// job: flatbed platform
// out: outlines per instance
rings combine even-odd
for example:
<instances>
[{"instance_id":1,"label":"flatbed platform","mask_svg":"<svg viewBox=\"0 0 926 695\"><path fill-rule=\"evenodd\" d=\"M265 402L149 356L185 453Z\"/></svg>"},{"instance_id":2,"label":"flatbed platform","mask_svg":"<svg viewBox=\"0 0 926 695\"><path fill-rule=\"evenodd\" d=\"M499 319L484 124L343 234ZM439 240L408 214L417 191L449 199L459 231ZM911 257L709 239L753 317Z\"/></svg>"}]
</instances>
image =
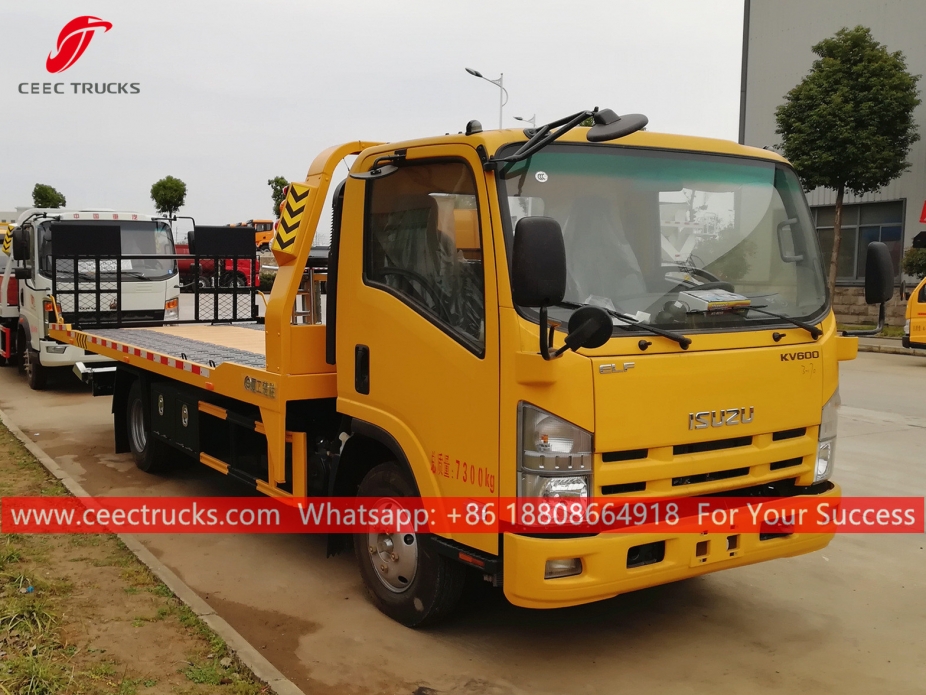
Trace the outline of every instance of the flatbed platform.
<instances>
[{"instance_id":1,"label":"flatbed platform","mask_svg":"<svg viewBox=\"0 0 926 695\"><path fill-rule=\"evenodd\" d=\"M92 329L89 333L103 339L204 366L214 368L226 361L263 370L266 364L265 351L265 337L262 324L248 324L220 325L189 324L149 328Z\"/></svg>"}]
</instances>

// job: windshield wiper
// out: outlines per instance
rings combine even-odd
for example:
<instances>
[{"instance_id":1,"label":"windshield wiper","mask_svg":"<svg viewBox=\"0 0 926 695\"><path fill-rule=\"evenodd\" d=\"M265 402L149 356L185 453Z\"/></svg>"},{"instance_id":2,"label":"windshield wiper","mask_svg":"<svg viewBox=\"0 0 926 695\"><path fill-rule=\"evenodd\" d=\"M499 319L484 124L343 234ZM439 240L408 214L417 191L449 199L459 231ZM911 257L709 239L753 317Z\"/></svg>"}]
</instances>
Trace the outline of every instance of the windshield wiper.
<instances>
[{"instance_id":1,"label":"windshield wiper","mask_svg":"<svg viewBox=\"0 0 926 695\"><path fill-rule=\"evenodd\" d=\"M606 307L600 307L599 305L578 303L565 300L557 303L557 305L576 309L588 306L597 306L602 309L611 316L619 319L625 322L624 324L615 324L620 328L624 330L632 330L638 328L669 339L678 343L686 351L693 341L686 336L675 332L657 328L648 324L644 323L633 317Z\"/></svg>"},{"instance_id":2,"label":"windshield wiper","mask_svg":"<svg viewBox=\"0 0 926 695\"><path fill-rule=\"evenodd\" d=\"M753 311L788 322L809 332L813 339L816 340L823 335L823 331L817 327L802 321L783 315L767 311L762 307L749 306L747 310Z\"/></svg>"}]
</instances>

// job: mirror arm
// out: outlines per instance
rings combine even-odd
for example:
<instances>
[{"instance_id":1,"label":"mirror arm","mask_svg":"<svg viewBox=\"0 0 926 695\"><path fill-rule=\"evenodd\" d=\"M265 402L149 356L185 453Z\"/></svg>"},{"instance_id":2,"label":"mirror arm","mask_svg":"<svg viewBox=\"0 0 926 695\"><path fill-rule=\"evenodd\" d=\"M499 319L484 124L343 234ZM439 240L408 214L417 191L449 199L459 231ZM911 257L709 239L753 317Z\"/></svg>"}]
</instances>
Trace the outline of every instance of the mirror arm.
<instances>
[{"instance_id":1,"label":"mirror arm","mask_svg":"<svg viewBox=\"0 0 926 695\"><path fill-rule=\"evenodd\" d=\"M559 353L551 355L550 350L550 345L555 331L555 327L549 324L547 311L547 307L539 307L539 331L540 353L545 361L549 361L559 356Z\"/></svg>"},{"instance_id":2,"label":"mirror arm","mask_svg":"<svg viewBox=\"0 0 926 695\"><path fill-rule=\"evenodd\" d=\"M851 331L843 331L841 336L848 337L868 337L877 335L881 333L885 325L886 317L886 303L882 302L879 307L879 315L878 324L874 329Z\"/></svg>"}]
</instances>

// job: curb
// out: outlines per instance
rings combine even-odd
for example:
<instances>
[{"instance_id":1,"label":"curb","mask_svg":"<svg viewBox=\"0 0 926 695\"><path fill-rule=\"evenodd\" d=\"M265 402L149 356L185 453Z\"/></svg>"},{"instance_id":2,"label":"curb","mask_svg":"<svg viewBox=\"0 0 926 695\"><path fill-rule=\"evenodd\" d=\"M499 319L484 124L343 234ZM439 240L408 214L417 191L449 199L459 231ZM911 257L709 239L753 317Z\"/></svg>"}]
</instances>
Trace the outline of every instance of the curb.
<instances>
[{"instance_id":1,"label":"curb","mask_svg":"<svg viewBox=\"0 0 926 695\"><path fill-rule=\"evenodd\" d=\"M890 354L913 356L922 357L926 357L926 351L905 348L876 345L867 345L859 344L858 349L859 352L864 352Z\"/></svg>"},{"instance_id":2,"label":"curb","mask_svg":"<svg viewBox=\"0 0 926 695\"><path fill-rule=\"evenodd\" d=\"M167 586L175 595L224 640L237 657L259 680L265 682L276 695L304 695L303 691L287 678L252 645L171 570L159 560L131 534L113 534ZM26 436L0 408L0 420L9 430L74 497L91 497L81 485L77 482L35 443Z\"/></svg>"}]
</instances>

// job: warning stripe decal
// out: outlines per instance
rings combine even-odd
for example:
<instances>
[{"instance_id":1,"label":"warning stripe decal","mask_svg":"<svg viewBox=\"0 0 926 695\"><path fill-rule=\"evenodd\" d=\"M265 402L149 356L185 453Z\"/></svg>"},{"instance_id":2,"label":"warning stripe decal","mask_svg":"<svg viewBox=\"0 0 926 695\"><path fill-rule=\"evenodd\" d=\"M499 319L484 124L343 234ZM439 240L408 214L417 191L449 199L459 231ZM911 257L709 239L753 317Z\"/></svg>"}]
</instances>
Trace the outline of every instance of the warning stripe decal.
<instances>
[{"instance_id":1,"label":"warning stripe decal","mask_svg":"<svg viewBox=\"0 0 926 695\"><path fill-rule=\"evenodd\" d=\"M50 324L48 329L66 332L67 337L74 340L74 344L85 349L91 344L118 351L124 354L137 357L163 365L175 368L204 377L210 377L210 369L189 361L174 358L154 353L122 343L71 330L66 330L66 324Z\"/></svg>"},{"instance_id":2,"label":"warning stripe decal","mask_svg":"<svg viewBox=\"0 0 926 695\"><path fill-rule=\"evenodd\" d=\"M273 244L271 249L289 254L296 239L298 230L305 212L306 205L304 202L309 194L309 186L303 183L290 183Z\"/></svg>"}]
</instances>

